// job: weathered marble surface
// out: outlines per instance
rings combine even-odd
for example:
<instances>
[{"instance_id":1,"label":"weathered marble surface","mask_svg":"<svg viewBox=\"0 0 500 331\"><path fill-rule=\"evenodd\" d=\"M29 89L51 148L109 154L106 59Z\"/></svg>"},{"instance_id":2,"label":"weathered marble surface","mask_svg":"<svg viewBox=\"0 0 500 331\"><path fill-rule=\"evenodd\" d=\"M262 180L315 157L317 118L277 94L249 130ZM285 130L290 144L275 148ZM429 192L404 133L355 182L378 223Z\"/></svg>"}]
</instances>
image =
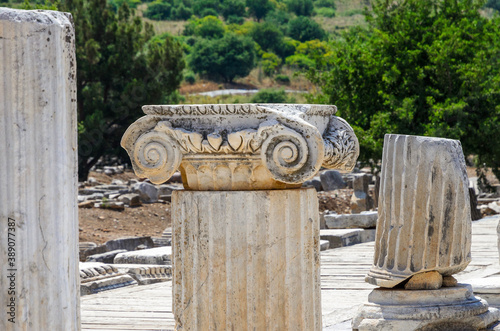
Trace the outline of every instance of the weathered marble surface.
<instances>
[{"instance_id":1,"label":"weathered marble surface","mask_svg":"<svg viewBox=\"0 0 500 331\"><path fill-rule=\"evenodd\" d=\"M460 141L427 137L396 135L386 135L384 143L379 203L378 210L379 215L377 227L374 263L366 279L370 283L384 287L393 287L415 274L435 270L444 276L454 274L466 268L471 258L471 222L467 175Z\"/></svg>"},{"instance_id":2,"label":"weathered marble surface","mask_svg":"<svg viewBox=\"0 0 500 331\"><path fill-rule=\"evenodd\" d=\"M28 11L0 8L0 224L0 301L1 305L0 330L79 330L78 220L77 215L77 157L76 70L73 20L69 14L52 11ZM6 306L12 298L15 303L15 319L13 324L9 319ZM15 293L10 292L11 283L7 276L15 272ZM15 250L15 260L8 260L9 242ZM15 225L8 227L8 220Z\"/></svg>"},{"instance_id":3,"label":"weathered marble surface","mask_svg":"<svg viewBox=\"0 0 500 331\"><path fill-rule=\"evenodd\" d=\"M321 306L318 203L315 189L211 192L189 191L174 191L172 209L174 262L173 281L173 308L177 330L321 330Z\"/></svg>"},{"instance_id":4,"label":"weathered marble surface","mask_svg":"<svg viewBox=\"0 0 500 331\"><path fill-rule=\"evenodd\" d=\"M322 166L337 169L353 169L359 153L359 144L351 127L341 118L335 116L336 106L311 105L262 104L226 105L182 105L144 106L143 110L147 115L134 122L123 135L122 144L129 154L136 174L140 177L147 177L154 183L164 183L179 167L185 188L195 190L245 190L298 188L300 184L314 176Z\"/></svg>"}]
</instances>

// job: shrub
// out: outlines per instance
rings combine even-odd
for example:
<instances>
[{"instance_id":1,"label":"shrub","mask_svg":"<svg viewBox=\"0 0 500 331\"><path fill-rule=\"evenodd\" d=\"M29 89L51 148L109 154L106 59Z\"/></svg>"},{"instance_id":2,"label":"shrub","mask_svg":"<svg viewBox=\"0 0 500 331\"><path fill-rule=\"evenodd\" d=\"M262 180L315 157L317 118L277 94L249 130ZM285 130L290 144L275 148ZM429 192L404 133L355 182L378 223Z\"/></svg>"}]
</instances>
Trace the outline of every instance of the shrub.
<instances>
[{"instance_id":1,"label":"shrub","mask_svg":"<svg viewBox=\"0 0 500 331\"><path fill-rule=\"evenodd\" d=\"M336 13L335 9L331 8L324 7L316 9L316 11L317 15L330 18L335 17Z\"/></svg>"},{"instance_id":2,"label":"shrub","mask_svg":"<svg viewBox=\"0 0 500 331\"><path fill-rule=\"evenodd\" d=\"M282 89L277 90L275 89L262 89L253 96L250 101L252 103L286 103L288 102L286 94L284 90Z\"/></svg>"},{"instance_id":3,"label":"shrub","mask_svg":"<svg viewBox=\"0 0 500 331\"><path fill-rule=\"evenodd\" d=\"M286 84L286 85L290 84L290 80L289 76L281 74L279 74L275 77L275 81L282 84Z\"/></svg>"},{"instance_id":4,"label":"shrub","mask_svg":"<svg viewBox=\"0 0 500 331\"><path fill-rule=\"evenodd\" d=\"M189 71L184 74L184 81L192 85L193 84L196 82L196 78L195 74L191 71Z\"/></svg>"},{"instance_id":5,"label":"shrub","mask_svg":"<svg viewBox=\"0 0 500 331\"><path fill-rule=\"evenodd\" d=\"M144 13L143 16L155 20L165 20L169 19L171 15L172 7L169 3L158 1L156 1L148 5L147 9Z\"/></svg>"},{"instance_id":6,"label":"shrub","mask_svg":"<svg viewBox=\"0 0 500 331\"><path fill-rule=\"evenodd\" d=\"M287 2L287 6L289 11L294 13L298 16L311 16L312 13L314 8L312 0L288 0Z\"/></svg>"},{"instance_id":7,"label":"shrub","mask_svg":"<svg viewBox=\"0 0 500 331\"><path fill-rule=\"evenodd\" d=\"M272 53L264 53L262 56L262 67L263 71L266 76L271 76L276 73L278 69L282 62L282 61L276 54Z\"/></svg>"}]
</instances>

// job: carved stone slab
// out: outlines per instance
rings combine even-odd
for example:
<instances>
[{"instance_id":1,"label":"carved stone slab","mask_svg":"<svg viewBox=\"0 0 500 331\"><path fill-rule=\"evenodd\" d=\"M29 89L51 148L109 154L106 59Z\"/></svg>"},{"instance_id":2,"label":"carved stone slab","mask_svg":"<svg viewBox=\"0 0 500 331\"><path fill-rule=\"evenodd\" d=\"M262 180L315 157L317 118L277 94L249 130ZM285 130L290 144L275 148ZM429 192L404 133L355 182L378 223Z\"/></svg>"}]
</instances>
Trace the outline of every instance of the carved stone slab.
<instances>
[{"instance_id":1,"label":"carved stone slab","mask_svg":"<svg viewBox=\"0 0 500 331\"><path fill-rule=\"evenodd\" d=\"M321 167L350 170L354 167L359 153L359 144L351 127L341 118L335 116L336 106L313 105L260 104L225 104L221 105L182 105L144 106L143 110L147 115L134 122L123 135L122 144L129 154L136 174L140 177L147 177L154 183L163 183L179 168L181 172L185 188L193 190L234 190L279 189L300 187L301 183L313 177Z\"/></svg>"},{"instance_id":2,"label":"carved stone slab","mask_svg":"<svg viewBox=\"0 0 500 331\"><path fill-rule=\"evenodd\" d=\"M376 285L386 287L393 287L415 274L430 271L437 271L444 276L451 275L465 269L471 258L471 222L467 175L460 141L427 137L396 135L385 135L378 211L379 215L377 228L374 263L365 281Z\"/></svg>"}]
</instances>

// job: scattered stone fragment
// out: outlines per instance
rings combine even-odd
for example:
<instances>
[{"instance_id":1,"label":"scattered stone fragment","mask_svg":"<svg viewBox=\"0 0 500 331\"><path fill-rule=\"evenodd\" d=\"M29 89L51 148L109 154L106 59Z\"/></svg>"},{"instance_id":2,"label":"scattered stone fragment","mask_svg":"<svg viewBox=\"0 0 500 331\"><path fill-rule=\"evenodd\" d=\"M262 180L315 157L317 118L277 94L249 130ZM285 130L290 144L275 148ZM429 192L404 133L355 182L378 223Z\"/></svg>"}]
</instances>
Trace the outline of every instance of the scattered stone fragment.
<instances>
[{"instance_id":1,"label":"scattered stone fragment","mask_svg":"<svg viewBox=\"0 0 500 331\"><path fill-rule=\"evenodd\" d=\"M358 214L338 214L330 213L324 215L325 222L328 229L338 229L359 228L363 228L367 229L376 227L378 217L378 213L375 211L365 211Z\"/></svg>"},{"instance_id":2,"label":"scattered stone fragment","mask_svg":"<svg viewBox=\"0 0 500 331\"><path fill-rule=\"evenodd\" d=\"M116 250L88 256L87 255L86 262L96 262L109 263L113 263L115 256L120 253L126 252L126 250L120 249Z\"/></svg>"},{"instance_id":3,"label":"scattered stone fragment","mask_svg":"<svg viewBox=\"0 0 500 331\"><path fill-rule=\"evenodd\" d=\"M80 291L82 296L101 292L107 290L128 286L138 285L137 281L130 276L112 266L106 264L93 262L87 263L80 262Z\"/></svg>"},{"instance_id":4,"label":"scattered stone fragment","mask_svg":"<svg viewBox=\"0 0 500 331\"><path fill-rule=\"evenodd\" d=\"M363 211L367 211L372 208L373 202L371 198L368 193L369 191L369 184L371 180L371 175L361 173L363 174L358 174L353 177L353 189L354 191L351 200L351 207L352 213L360 213Z\"/></svg>"},{"instance_id":5,"label":"scattered stone fragment","mask_svg":"<svg viewBox=\"0 0 500 331\"><path fill-rule=\"evenodd\" d=\"M133 193L128 193L130 194L125 194L118 197L118 200L131 207L135 207L143 205L142 204L139 194Z\"/></svg>"},{"instance_id":6,"label":"scattered stone fragment","mask_svg":"<svg viewBox=\"0 0 500 331\"><path fill-rule=\"evenodd\" d=\"M443 281L443 277L439 272L435 271L429 271L427 272L419 273L412 276L405 285L404 288L407 290L436 290L442 287Z\"/></svg>"},{"instance_id":7,"label":"scattered stone fragment","mask_svg":"<svg viewBox=\"0 0 500 331\"><path fill-rule=\"evenodd\" d=\"M116 264L112 265L120 271L126 273L136 280L139 285L146 285L160 282L169 281L172 279L172 267L169 265L158 265L136 264Z\"/></svg>"},{"instance_id":8,"label":"scattered stone fragment","mask_svg":"<svg viewBox=\"0 0 500 331\"><path fill-rule=\"evenodd\" d=\"M85 201L78 204L79 209L80 208L93 208L94 206L94 201Z\"/></svg>"},{"instance_id":9,"label":"scattered stone fragment","mask_svg":"<svg viewBox=\"0 0 500 331\"><path fill-rule=\"evenodd\" d=\"M348 246L360 243L372 241L375 239L375 229L327 229L325 230L320 230L320 240L329 240L329 249L341 247Z\"/></svg>"},{"instance_id":10,"label":"scattered stone fragment","mask_svg":"<svg viewBox=\"0 0 500 331\"><path fill-rule=\"evenodd\" d=\"M140 182L142 183L134 184L133 189L134 193L140 194L140 198L142 202L146 203L150 203L157 202L158 200L158 190L155 185L145 182Z\"/></svg>"},{"instance_id":11,"label":"scattered stone fragment","mask_svg":"<svg viewBox=\"0 0 500 331\"><path fill-rule=\"evenodd\" d=\"M125 207L123 202L109 201L102 201L104 202L99 202L94 204L94 207L97 208L110 209L119 211L123 211Z\"/></svg>"},{"instance_id":12,"label":"scattered stone fragment","mask_svg":"<svg viewBox=\"0 0 500 331\"><path fill-rule=\"evenodd\" d=\"M302 187L314 187L317 192L322 191L323 191L322 184L319 178L320 177L314 177L313 179L306 181L302 184Z\"/></svg>"},{"instance_id":13,"label":"scattered stone fragment","mask_svg":"<svg viewBox=\"0 0 500 331\"><path fill-rule=\"evenodd\" d=\"M320 251L324 251L329 249L330 243L328 240L320 240Z\"/></svg>"},{"instance_id":14,"label":"scattered stone fragment","mask_svg":"<svg viewBox=\"0 0 500 331\"><path fill-rule=\"evenodd\" d=\"M121 180L117 179L113 179L111 183L113 185L118 185L123 186L126 184Z\"/></svg>"},{"instance_id":15,"label":"scattered stone fragment","mask_svg":"<svg viewBox=\"0 0 500 331\"><path fill-rule=\"evenodd\" d=\"M172 248L168 246L162 247L147 249L136 251L124 252L117 255L114 260L114 264L146 264L167 265L171 265Z\"/></svg>"},{"instance_id":16,"label":"scattered stone fragment","mask_svg":"<svg viewBox=\"0 0 500 331\"><path fill-rule=\"evenodd\" d=\"M121 249L128 251L132 251L136 250L138 246L143 245L148 248L154 247L154 243L150 236L144 236L142 237L128 237L111 240L107 241L105 245L108 251L116 250Z\"/></svg>"},{"instance_id":17,"label":"scattered stone fragment","mask_svg":"<svg viewBox=\"0 0 500 331\"><path fill-rule=\"evenodd\" d=\"M320 178L321 184L324 191L330 191L340 189L344 189L347 185L344 181L341 174L338 171L334 170L328 170L321 173Z\"/></svg>"},{"instance_id":18,"label":"scattered stone fragment","mask_svg":"<svg viewBox=\"0 0 500 331\"><path fill-rule=\"evenodd\" d=\"M452 287L457 286L458 282L457 283L457 279L452 276L443 276L443 280L442 285L444 287Z\"/></svg>"}]
</instances>

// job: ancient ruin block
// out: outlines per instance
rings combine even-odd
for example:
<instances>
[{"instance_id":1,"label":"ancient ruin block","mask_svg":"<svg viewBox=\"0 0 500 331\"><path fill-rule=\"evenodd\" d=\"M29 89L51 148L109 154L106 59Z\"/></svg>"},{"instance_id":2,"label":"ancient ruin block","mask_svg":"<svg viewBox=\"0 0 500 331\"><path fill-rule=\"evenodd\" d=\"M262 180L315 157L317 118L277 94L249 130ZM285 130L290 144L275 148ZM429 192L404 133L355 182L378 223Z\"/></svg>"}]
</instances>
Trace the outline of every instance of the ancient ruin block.
<instances>
[{"instance_id":1,"label":"ancient ruin block","mask_svg":"<svg viewBox=\"0 0 500 331\"><path fill-rule=\"evenodd\" d=\"M321 330L321 306L318 202L315 189L310 188L291 190L232 191L207 192L197 191L174 191L172 205L174 262L173 267L173 306L177 329L189 330Z\"/></svg>"},{"instance_id":2,"label":"ancient ruin block","mask_svg":"<svg viewBox=\"0 0 500 331\"><path fill-rule=\"evenodd\" d=\"M129 154L136 174L140 177L146 177L155 183L164 183L179 167L182 175L184 188L194 190L242 190L298 188L305 181L313 177L321 167L351 170L354 166L359 153L359 145L352 129L343 119L334 116L337 107L321 105L244 104L240 105L184 105L144 106L143 110L147 115L134 122L123 135L122 144Z\"/></svg>"},{"instance_id":3,"label":"ancient ruin block","mask_svg":"<svg viewBox=\"0 0 500 331\"><path fill-rule=\"evenodd\" d=\"M393 287L417 273L434 270L445 276L454 274L465 269L470 261L471 218L467 177L464 158L460 142L455 140L427 137L396 135L386 135L384 143L379 203L378 208L379 217L377 227L374 264L366 278L367 282L384 287Z\"/></svg>"},{"instance_id":4,"label":"ancient ruin block","mask_svg":"<svg viewBox=\"0 0 500 331\"><path fill-rule=\"evenodd\" d=\"M78 220L77 215L77 149L76 70L74 36L71 14L52 11L29 11L0 8L0 227L0 301L1 305L0 330L79 330Z\"/></svg>"}]
</instances>

